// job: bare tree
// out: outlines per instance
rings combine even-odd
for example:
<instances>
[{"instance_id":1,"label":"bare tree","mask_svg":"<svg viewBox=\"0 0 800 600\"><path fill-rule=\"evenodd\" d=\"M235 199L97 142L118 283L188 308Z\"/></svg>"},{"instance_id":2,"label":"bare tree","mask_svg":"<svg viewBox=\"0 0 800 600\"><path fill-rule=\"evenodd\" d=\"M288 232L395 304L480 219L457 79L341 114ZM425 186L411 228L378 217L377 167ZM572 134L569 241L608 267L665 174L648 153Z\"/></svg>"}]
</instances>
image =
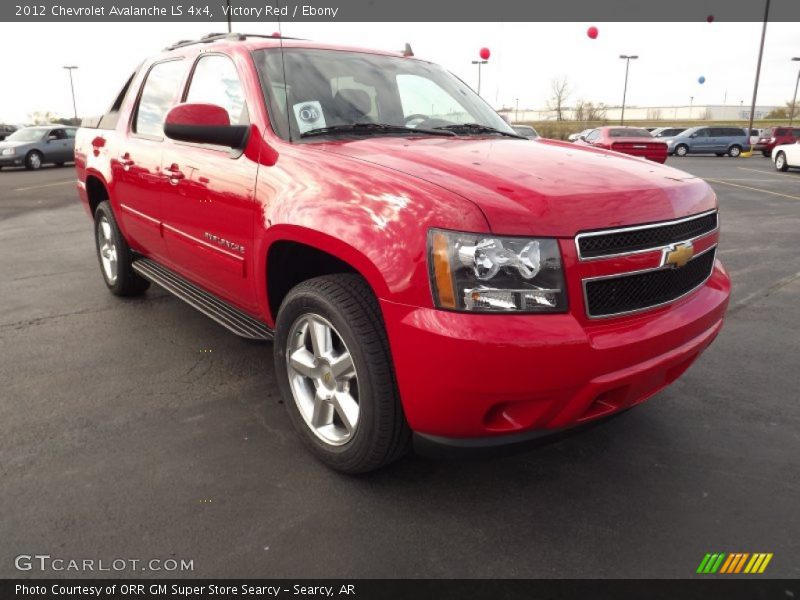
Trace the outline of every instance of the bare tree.
<instances>
[{"instance_id":1,"label":"bare tree","mask_svg":"<svg viewBox=\"0 0 800 600\"><path fill-rule=\"evenodd\" d=\"M567 100L571 94L571 90L566 77L553 79L551 82L551 97L548 101L548 108L556 113L557 120L564 120L564 115L565 105Z\"/></svg>"},{"instance_id":2,"label":"bare tree","mask_svg":"<svg viewBox=\"0 0 800 600\"><path fill-rule=\"evenodd\" d=\"M36 111L28 115L29 119L33 124L38 125L53 123L57 118L56 114L49 111Z\"/></svg>"},{"instance_id":3,"label":"bare tree","mask_svg":"<svg viewBox=\"0 0 800 600\"><path fill-rule=\"evenodd\" d=\"M652 108L647 110L647 120L652 121L656 121L661 120L662 113L661 109L657 108Z\"/></svg>"}]
</instances>

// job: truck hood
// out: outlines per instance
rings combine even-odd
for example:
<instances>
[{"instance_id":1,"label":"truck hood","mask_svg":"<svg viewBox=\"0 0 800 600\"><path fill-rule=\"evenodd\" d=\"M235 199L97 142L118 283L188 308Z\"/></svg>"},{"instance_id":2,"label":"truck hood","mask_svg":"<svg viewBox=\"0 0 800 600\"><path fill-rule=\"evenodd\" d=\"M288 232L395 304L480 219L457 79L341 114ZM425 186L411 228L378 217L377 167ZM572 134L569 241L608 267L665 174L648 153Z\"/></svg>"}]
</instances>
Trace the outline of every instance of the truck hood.
<instances>
[{"instance_id":1,"label":"truck hood","mask_svg":"<svg viewBox=\"0 0 800 600\"><path fill-rule=\"evenodd\" d=\"M617 153L555 141L534 141L489 137L457 138L433 137L417 138L377 137L354 140L339 140L314 144L314 148L386 167L433 183L473 202L484 212L493 232L501 234L573 237L578 231L662 221L691 215L716 207L716 198L710 187L700 179L684 172L649 161Z\"/></svg>"}]
</instances>

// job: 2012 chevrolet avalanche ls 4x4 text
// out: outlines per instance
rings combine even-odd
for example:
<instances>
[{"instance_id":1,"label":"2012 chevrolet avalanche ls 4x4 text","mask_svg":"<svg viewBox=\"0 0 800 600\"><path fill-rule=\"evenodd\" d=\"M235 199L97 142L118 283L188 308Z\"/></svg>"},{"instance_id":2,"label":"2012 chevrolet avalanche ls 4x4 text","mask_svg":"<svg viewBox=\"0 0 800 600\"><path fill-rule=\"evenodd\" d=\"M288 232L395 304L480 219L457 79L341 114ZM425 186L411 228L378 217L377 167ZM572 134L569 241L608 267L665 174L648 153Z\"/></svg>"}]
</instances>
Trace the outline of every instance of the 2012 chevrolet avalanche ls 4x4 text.
<instances>
[{"instance_id":1,"label":"2012 chevrolet avalanche ls 4x4 text","mask_svg":"<svg viewBox=\"0 0 800 600\"><path fill-rule=\"evenodd\" d=\"M424 443L474 446L507 443L596 419L642 402L683 373L720 332L729 296L729 278L715 255L719 234L716 196L708 185L696 177L640 158L561 142L524 140L460 80L434 64L406 55L322 45L304 41L232 34L179 43L142 64L107 113L78 130L76 149L79 194L93 220L101 272L112 294L139 295L154 281L241 336L273 340L276 373L292 422L313 452L327 464L346 473L372 470L404 454L414 436Z\"/></svg>"}]
</instances>

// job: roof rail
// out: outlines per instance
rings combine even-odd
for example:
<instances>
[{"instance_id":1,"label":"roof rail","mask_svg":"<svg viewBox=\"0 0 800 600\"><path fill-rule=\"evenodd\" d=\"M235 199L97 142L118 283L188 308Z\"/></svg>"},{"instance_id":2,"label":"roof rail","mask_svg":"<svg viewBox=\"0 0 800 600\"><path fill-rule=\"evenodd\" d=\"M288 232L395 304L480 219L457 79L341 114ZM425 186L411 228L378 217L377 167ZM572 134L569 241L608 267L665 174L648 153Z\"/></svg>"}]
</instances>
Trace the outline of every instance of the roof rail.
<instances>
[{"instance_id":1,"label":"roof rail","mask_svg":"<svg viewBox=\"0 0 800 600\"><path fill-rule=\"evenodd\" d=\"M209 43L220 40L235 41L244 41L249 37L253 37L271 39L278 39L297 40L303 38L297 38L272 35L257 34L235 33L210 33L203 36L197 40L181 40L165 48L166 51L173 50L192 45L204 43Z\"/></svg>"}]
</instances>

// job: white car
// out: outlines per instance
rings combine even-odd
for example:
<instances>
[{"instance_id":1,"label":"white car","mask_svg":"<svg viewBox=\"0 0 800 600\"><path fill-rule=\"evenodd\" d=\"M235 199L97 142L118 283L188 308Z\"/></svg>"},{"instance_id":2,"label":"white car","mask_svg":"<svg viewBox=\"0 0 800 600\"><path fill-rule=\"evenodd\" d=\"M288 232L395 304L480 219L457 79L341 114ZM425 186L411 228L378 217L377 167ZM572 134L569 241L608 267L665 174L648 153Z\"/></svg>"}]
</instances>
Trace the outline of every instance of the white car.
<instances>
[{"instance_id":1,"label":"white car","mask_svg":"<svg viewBox=\"0 0 800 600\"><path fill-rule=\"evenodd\" d=\"M772 159L778 171L786 171L791 167L796 168L800 168L800 140L796 141L798 142L776 146L772 151Z\"/></svg>"},{"instance_id":2,"label":"white car","mask_svg":"<svg viewBox=\"0 0 800 600\"><path fill-rule=\"evenodd\" d=\"M573 142L577 141L581 136L585 136L586 135L591 131L594 129L586 129L582 131L568 135L568 141Z\"/></svg>"}]
</instances>

